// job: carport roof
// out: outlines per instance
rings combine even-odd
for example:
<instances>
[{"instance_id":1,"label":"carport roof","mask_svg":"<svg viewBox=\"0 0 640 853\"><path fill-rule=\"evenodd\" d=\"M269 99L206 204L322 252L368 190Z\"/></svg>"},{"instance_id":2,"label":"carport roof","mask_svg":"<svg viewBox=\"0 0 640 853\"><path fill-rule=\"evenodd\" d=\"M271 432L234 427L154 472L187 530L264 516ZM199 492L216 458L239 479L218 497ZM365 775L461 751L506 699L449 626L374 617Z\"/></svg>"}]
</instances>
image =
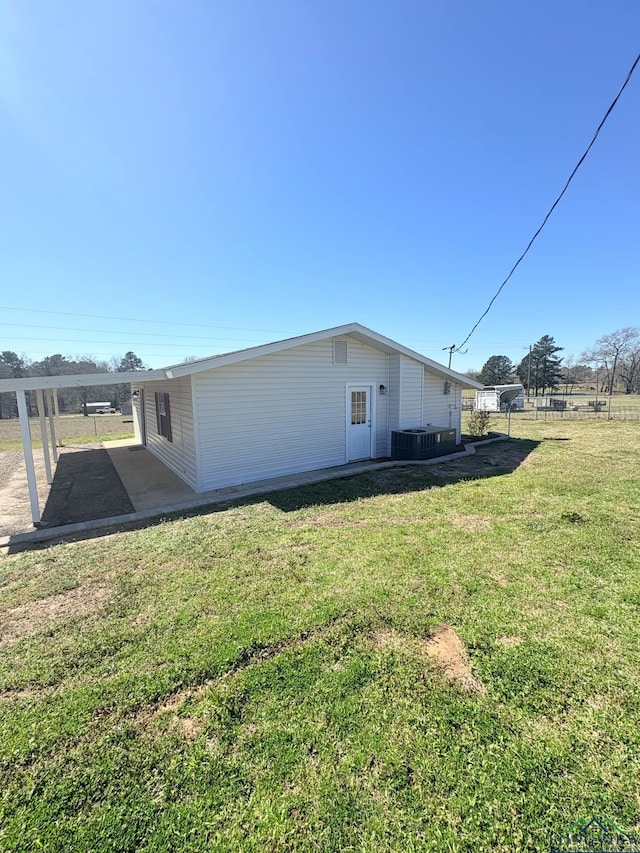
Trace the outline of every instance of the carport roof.
<instances>
[{"instance_id":1,"label":"carport roof","mask_svg":"<svg viewBox=\"0 0 640 853\"><path fill-rule=\"evenodd\" d=\"M39 390L89 386L110 385L140 381L143 375L145 380L166 379L166 370L155 370L114 373L70 374L50 376L35 376L20 378L0 379L0 392Z\"/></svg>"}]
</instances>

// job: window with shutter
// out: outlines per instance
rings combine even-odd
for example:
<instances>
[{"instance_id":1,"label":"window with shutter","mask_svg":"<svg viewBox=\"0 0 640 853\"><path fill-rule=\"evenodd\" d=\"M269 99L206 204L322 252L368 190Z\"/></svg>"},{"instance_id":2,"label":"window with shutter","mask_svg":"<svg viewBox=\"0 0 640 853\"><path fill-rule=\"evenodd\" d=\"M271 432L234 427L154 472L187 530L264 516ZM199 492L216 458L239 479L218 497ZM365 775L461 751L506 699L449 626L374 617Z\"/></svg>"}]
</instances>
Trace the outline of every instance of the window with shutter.
<instances>
[{"instance_id":1,"label":"window with shutter","mask_svg":"<svg viewBox=\"0 0 640 853\"><path fill-rule=\"evenodd\" d=\"M156 392L155 397L157 424L158 434L164 436L168 441L172 442L171 418L169 394L166 392Z\"/></svg>"}]
</instances>

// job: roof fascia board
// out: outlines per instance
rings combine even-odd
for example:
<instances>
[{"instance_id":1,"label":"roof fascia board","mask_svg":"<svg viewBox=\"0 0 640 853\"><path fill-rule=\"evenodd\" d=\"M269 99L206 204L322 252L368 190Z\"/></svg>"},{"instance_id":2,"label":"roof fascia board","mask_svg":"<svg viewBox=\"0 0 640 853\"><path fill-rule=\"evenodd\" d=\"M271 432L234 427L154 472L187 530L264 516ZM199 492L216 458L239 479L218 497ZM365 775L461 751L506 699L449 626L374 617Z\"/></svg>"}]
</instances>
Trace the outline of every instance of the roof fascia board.
<instances>
[{"instance_id":1,"label":"roof fascia board","mask_svg":"<svg viewBox=\"0 0 640 853\"><path fill-rule=\"evenodd\" d=\"M358 328L358 324L353 323L276 342L216 356L201 361L188 363L171 367L165 369L168 378L177 378L187 375L193 374L258 357L278 352L306 344L346 334Z\"/></svg>"},{"instance_id":2,"label":"roof fascia board","mask_svg":"<svg viewBox=\"0 0 640 853\"><path fill-rule=\"evenodd\" d=\"M483 385L470 378L448 368L409 348L375 332L365 327L353 324L351 325L358 326L357 331L365 337L378 342L380 344L404 355L420 362L426 366L431 370L444 378L451 379L458 383L468 387L482 389Z\"/></svg>"}]
</instances>

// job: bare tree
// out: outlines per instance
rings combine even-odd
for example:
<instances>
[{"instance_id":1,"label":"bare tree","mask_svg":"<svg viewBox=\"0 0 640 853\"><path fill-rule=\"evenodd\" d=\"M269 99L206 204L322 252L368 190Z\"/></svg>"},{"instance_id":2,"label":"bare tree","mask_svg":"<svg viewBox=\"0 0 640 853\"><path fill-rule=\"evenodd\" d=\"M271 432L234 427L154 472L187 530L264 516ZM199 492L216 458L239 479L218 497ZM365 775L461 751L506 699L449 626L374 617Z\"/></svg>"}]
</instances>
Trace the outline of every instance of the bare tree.
<instances>
[{"instance_id":1,"label":"bare tree","mask_svg":"<svg viewBox=\"0 0 640 853\"><path fill-rule=\"evenodd\" d=\"M625 385L625 394L640 393L640 344L629 349L625 356L620 368L620 376Z\"/></svg>"},{"instance_id":2,"label":"bare tree","mask_svg":"<svg viewBox=\"0 0 640 853\"><path fill-rule=\"evenodd\" d=\"M564 386L564 394L566 395L572 393L575 382L575 373L576 361L574 355L569 355L564 359L564 363L561 369L562 371L561 375Z\"/></svg>"},{"instance_id":3,"label":"bare tree","mask_svg":"<svg viewBox=\"0 0 640 853\"><path fill-rule=\"evenodd\" d=\"M615 388L619 370L626 356L638 340L640 335L639 329L635 327L627 327L603 336L597 340L593 348L583 354L583 359L591 363L602 365L606 372L606 392L611 395Z\"/></svg>"},{"instance_id":4,"label":"bare tree","mask_svg":"<svg viewBox=\"0 0 640 853\"><path fill-rule=\"evenodd\" d=\"M588 365L576 360L575 356L571 355L564 360L562 368L562 379L564 386L564 394L572 394L576 385L587 385L593 380L594 372Z\"/></svg>"}]
</instances>

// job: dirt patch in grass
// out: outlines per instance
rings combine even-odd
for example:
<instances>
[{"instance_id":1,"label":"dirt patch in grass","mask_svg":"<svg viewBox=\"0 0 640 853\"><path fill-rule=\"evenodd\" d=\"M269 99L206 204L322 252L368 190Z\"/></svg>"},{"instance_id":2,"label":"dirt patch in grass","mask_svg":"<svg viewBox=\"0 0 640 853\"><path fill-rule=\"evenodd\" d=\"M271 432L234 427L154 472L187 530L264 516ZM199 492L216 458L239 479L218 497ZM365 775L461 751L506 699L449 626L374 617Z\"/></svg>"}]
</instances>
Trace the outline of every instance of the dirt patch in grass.
<instances>
[{"instance_id":1,"label":"dirt patch in grass","mask_svg":"<svg viewBox=\"0 0 640 853\"><path fill-rule=\"evenodd\" d=\"M462 641L453 628L447 625L439 625L422 644L423 651L442 671L445 677L450 681L459 685L472 692L487 693L484 685L472 674L470 658Z\"/></svg>"},{"instance_id":2,"label":"dirt patch in grass","mask_svg":"<svg viewBox=\"0 0 640 853\"><path fill-rule=\"evenodd\" d=\"M372 522L366 520L348 519L341 518L336 514L322 513L310 518L296 520L289 525L293 528L298 529L322 528L335 527L365 527Z\"/></svg>"},{"instance_id":3,"label":"dirt patch in grass","mask_svg":"<svg viewBox=\"0 0 640 853\"><path fill-rule=\"evenodd\" d=\"M409 651L417 648L418 641L414 638L403 634L393 629L384 629L373 632L371 639L373 646L377 648L388 648L399 651Z\"/></svg>"},{"instance_id":4,"label":"dirt patch in grass","mask_svg":"<svg viewBox=\"0 0 640 853\"><path fill-rule=\"evenodd\" d=\"M167 698L160 704L154 707L144 707L135 713L133 723L136 730L144 737L153 737L153 731L179 731L187 741L194 741L202 730L202 725L195 719L186 715L181 715L180 711L186 702L191 699L197 700L214 681L211 681L197 686L184 688Z\"/></svg>"},{"instance_id":5,"label":"dirt patch in grass","mask_svg":"<svg viewBox=\"0 0 640 853\"><path fill-rule=\"evenodd\" d=\"M113 594L108 586L81 586L76 588L41 599L23 604L5 611L2 615L2 621L0 625L0 647L13 645L24 637L34 635L44 628L79 617L84 617L96 612L103 607Z\"/></svg>"},{"instance_id":6,"label":"dirt patch in grass","mask_svg":"<svg viewBox=\"0 0 640 853\"><path fill-rule=\"evenodd\" d=\"M386 647L401 651L416 651L425 656L439 668L447 680L471 692L486 694L485 686L472 674L470 658L462 641L453 628L444 624L436 627L427 638L413 638L391 629L382 630L375 633L372 638L373 644L378 647Z\"/></svg>"},{"instance_id":7,"label":"dirt patch in grass","mask_svg":"<svg viewBox=\"0 0 640 853\"><path fill-rule=\"evenodd\" d=\"M510 636L504 635L499 637L497 641L500 644L504 646L518 645L522 642L522 638L517 635Z\"/></svg>"},{"instance_id":8,"label":"dirt patch in grass","mask_svg":"<svg viewBox=\"0 0 640 853\"><path fill-rule=\"evenodd\" d=\"M13 690L9 690L0 692L0 705L4 702L20 700L31 700L39 698L43 695L44 691L42 688L23 688L25 689Z\"/></svg>"},{"instance_id":9,"label":"dirt patch in grass","mask_svg":"<svg viewBox=\"0 0 640 853\"><path fill-rule=\"evenodd\" d=\"M454 528L469 532L479 532L491 530L492 524L490 518L486 516L469 514L469 515L454 513L450 513L448 518Z\"/></svg>"}]
</instances>

